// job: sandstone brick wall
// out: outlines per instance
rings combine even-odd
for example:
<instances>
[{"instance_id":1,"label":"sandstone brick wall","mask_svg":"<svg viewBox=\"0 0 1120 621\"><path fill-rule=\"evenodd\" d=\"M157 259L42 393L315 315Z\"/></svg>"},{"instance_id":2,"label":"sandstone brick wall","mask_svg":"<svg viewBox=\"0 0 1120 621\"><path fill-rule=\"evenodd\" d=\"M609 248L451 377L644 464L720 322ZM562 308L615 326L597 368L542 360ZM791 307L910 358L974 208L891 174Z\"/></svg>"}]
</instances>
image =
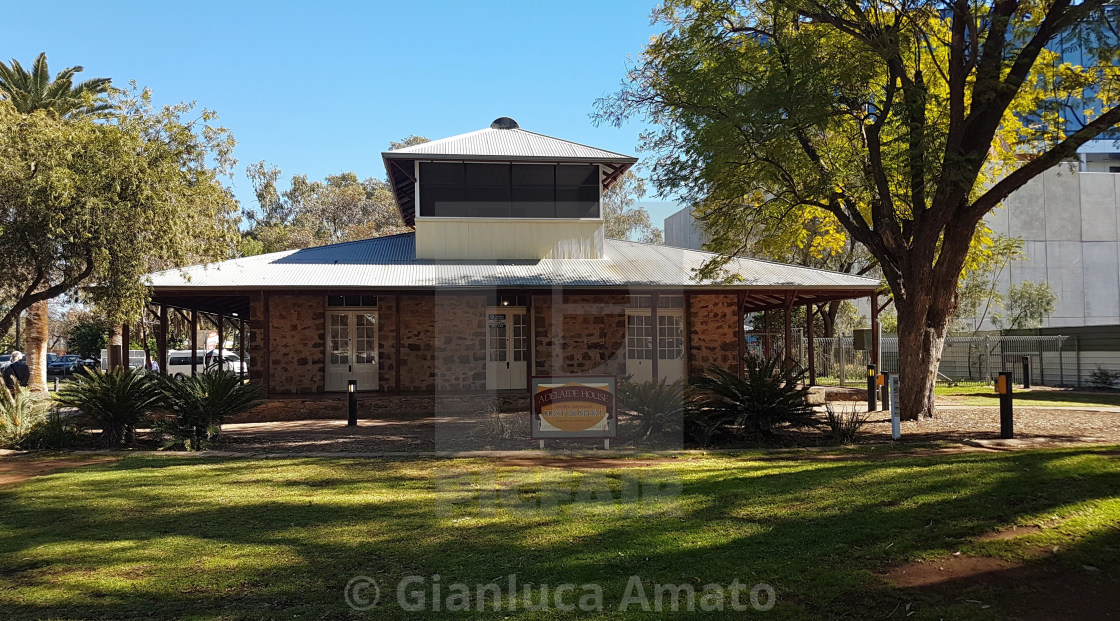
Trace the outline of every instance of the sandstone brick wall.
<instances>
[{"instance_id":1,"label":"sandstone brick wall","mask_svg":"<svg viewBox=\"0 0 1120 621\"><path fill-rule=\"evenodd\" d=\"M487 300L485 294L437 294L434 299L435 339L435 387L437 391L448 392L486 390L486 372Z\"/></svg>"},{"instance_id":2,"label":"sandstone brick wall","mask_svg":"<svg viewBox=\"0 0 1120 621\"><path fill-rule=\"evenodd\" d=\"M446 392L484 390L486 386L486 296L479 294L438 293L434 295L414 295L402 296L401 391Z\"/></svg>"},{"instance_id":3,"label":"sandstone brick wall","mask_svg":"<svg viewBox=\"0 0 1120 621\"><path fill-rule=\"evenodd\" d=\"M729 369L737 369L739 352L737 323L738 319L737 307L737 296L733 294L691 295L688 321L690 368L692 373L696 373L711 365L719 365Z\"/></svg>"},{"instance_id":4,"label":"sandstone brick wall","mask_svg":"<svg viewBox=\"0 0 1120 621\"><path fill-rule=\"evenodd\" d=\"M274 394L308 393L323 392L325 378L325 297L321 295L297 295L271 294L270 299L270 336L271 344L269 373L271 389Z\"/></svg>"},{"instance_id":5,"label":"sandstone brick wall","mask_svg":"<svg viewBox=\"0 0 1120 621\"><path fill-rule=\"evenodd\" d=\"M397 299L395 295L380 295L378 299L378 361L379 373L378 382L380 391L395 391L396 369L397 365L395 344L397 337L396 331L397 307Z\"/></svg>"},{"instance_id":6,"label":"sandstone brick wall","mask_svg":"<svg viewBox=\"0 0 1120 621\"><path fill-rule=\"evenodd\" d=\"M397 365L400 365L401 393L465 392L486 390L486 297L482 294L442 293L401 295L398 309L396 295L381 295L378 300L379 336L379 389L384 392L395 392ZM529 375L570 374L625 375L626 308L630 300L627 294L533 294L531 308L533 360ZM270 298L270 380L272 395L322 393L325 380L325 296L317 294L272 294ZM715 363L734 370L738 362L736 294L692 294L687 320L689 368L693 373ZM250 379L259 383L264 379L264 296L256 293L250 300L251 329L248 344L251 357ZM400 316L401 361L396 360L397 312Z\"/></svg>"},{"instance_id":7,"label":"sandstone brick wall","mask_svg":"<svg viewBox=\"0 0 1120 621\"><path fill-rule=\"evenodd\" d=\"M625 375L625 364L626 309L630 297L625 294L581 295L533 295L531 306L535 349L532 375L588 374Z\"/></svg>"}]
</instances>

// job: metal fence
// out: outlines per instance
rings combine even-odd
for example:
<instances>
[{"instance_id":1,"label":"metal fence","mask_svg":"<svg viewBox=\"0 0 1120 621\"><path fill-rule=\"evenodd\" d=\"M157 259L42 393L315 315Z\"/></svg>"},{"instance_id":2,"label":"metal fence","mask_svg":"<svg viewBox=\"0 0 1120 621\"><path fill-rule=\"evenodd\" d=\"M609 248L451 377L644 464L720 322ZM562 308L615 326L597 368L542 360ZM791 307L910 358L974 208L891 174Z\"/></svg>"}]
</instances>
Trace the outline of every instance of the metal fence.
<instances>
[{"instance_id":1,"label":"metal fence","mask_svg":"<svg viewBox=\"0 0 1120 621\"><path fill-rule=\"evenodd\" d=\"M1022 382L1023 359L1026 358L1032 385L1080 385L1081 374L1077 348L1066 347L1068 336L1006 336L990 335L970 337L947 337L939 369L939 380L948 383L988 383L1000 372L1011 372L1015 383ZM817 383L823 385L850 385L862 386L866 381L866 367L870 362L870 352L866 350L854 350L852 337L814 338ZM882 337L881 342L881 371L895 374L899 373L898 342L897 337Z\"/></svg>"}]
</instances>

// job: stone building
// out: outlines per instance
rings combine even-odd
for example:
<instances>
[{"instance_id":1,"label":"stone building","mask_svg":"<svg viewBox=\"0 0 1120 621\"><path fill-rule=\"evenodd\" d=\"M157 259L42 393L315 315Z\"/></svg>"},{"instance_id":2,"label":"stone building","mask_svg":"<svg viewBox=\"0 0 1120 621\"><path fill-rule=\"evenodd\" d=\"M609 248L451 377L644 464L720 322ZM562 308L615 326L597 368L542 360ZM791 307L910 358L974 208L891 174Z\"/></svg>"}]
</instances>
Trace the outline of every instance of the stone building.
<instances>
[{"instance_id":1,"label":"stone building","mask_svg":"<svg viewBox=\"0 0 1120 621\"><path fill-rule=\"evenodd\" d=\"M425 411L472 407L479 395L515 401L527 399L532 376L581 374L680 379L711 364L737 369L744 352L743 313L875 295L877 280L757 260L735 259L727 267L735 277L718 282L696 280L693 272L713 256L699 251L604 238L600 206L602 193L636 162L635 158L530 132L504 116L485 129L381 154L403 219L414 231L404 234L243 258L152 274L153 306L164 326L173 311L194 321L201 314L242 329L241 346L250 354L249 377L268 391L269 407L288 416L337 415L350 382L354 380L364 410L407 408Z\"/></svg>"}]
</instances>

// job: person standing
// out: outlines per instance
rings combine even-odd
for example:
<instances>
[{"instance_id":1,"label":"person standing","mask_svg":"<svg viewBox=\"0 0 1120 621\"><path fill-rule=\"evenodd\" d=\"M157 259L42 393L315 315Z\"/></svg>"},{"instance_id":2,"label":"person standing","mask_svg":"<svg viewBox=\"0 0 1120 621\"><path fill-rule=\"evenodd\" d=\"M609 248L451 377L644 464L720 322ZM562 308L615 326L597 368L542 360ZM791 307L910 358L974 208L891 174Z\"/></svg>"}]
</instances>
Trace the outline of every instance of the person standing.
<instances>
[{"instance_id":1,"label":"person standing","mask_svg":"<svg viewBox=\"0 0 1120 621\"><path fill-rule=\"evenodd\" d=\"M12 362L2 373L2 377L5 387L14 392L19 387L26 387L30 379L30 369L24 359L23 353L19 351L14 351L11 356Z\"/></svg>"}]
</instances>

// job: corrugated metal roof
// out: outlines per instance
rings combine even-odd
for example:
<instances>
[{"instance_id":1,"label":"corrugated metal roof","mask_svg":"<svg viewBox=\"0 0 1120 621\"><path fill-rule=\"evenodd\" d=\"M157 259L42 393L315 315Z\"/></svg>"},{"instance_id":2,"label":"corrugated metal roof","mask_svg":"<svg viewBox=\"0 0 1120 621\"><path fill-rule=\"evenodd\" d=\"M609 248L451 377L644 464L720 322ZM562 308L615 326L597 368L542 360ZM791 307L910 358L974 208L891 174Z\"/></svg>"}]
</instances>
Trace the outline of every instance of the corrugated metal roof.
<instances>
[{"instance_id":1,"label":"corrugated metal roof","mask_svg":"<svg viewBox=\"0 0 1120 621\"><path fill-rule=\"evenodd\" d=\"M491 159L502 160L536 160L597 162L636 163L636 158L524 130L519 128L509 129L486 128L480 130L382 153L384 158L393 159L442 159L462 157L479 160Z\"/></svg>"},{"instance_id":2,"label":"corrugated metal roof","mask_svg":"<svg viewBox=\"0 0 1120 621\"><path fill-rule=\"evenodd\" d=\"M714 255L710 253L673 247L609 239L605 240L603 259L568 259L457 261L416 260L414 232L392 236L256 256L150 274L152 287L196 290L215 289L402 288L589 287L696 287L853 289L873 291L879 282L875 279L753 259L733 259L727 269L742 276L742 282L697 282L692 273Z\"/></svg>"}]
</instances>

